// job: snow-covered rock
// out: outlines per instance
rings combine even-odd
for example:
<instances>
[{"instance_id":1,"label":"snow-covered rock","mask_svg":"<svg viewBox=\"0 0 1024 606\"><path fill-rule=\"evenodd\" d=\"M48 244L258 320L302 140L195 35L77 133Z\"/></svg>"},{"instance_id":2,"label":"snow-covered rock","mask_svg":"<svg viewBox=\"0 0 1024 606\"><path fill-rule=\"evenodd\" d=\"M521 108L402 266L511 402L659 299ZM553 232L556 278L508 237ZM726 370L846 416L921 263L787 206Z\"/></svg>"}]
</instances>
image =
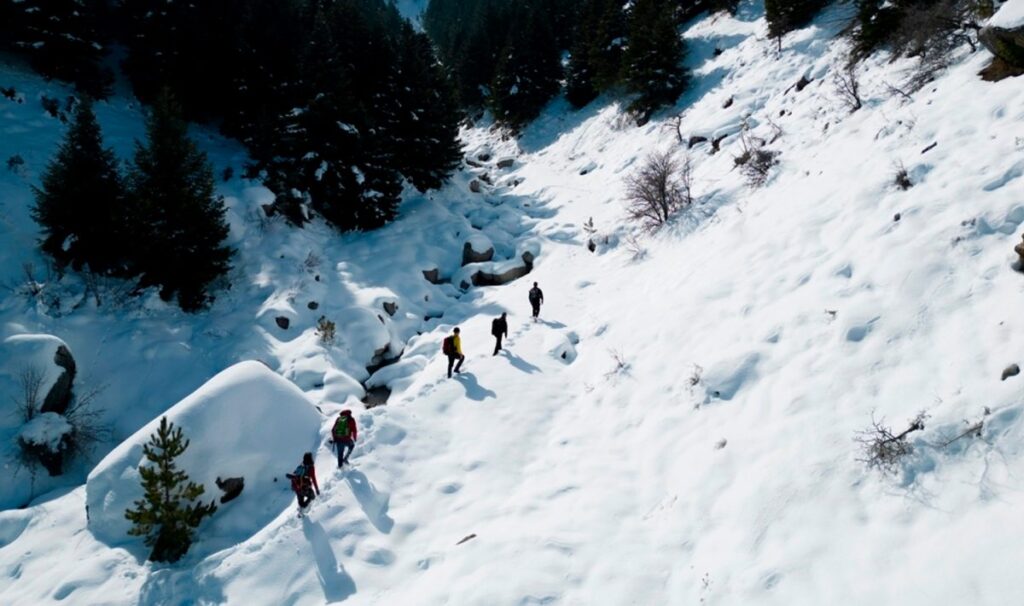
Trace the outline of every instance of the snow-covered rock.
<instances>
[{"instance_id":1,"label":"snow-covered rock","mask_svg":"<svg viewBox=\"0 0 1024 606\"><path fill-rule=\"evenodd\" d=\"M36 373L35 380L39 381L37 393L38 397L37 406L40 411L63 413L71 402L73 382L76 372L76 364L69 348L65 342L56 336L45 334L21 334L5 338L4 347L6 362L0 368L0 372L13 381L20 382L28 376L24 373Z\"/></svg>"},{"instance_id":2,"label":"snow-covered rock","mask_svg":"<svg viewBox=\"0 0 1024 606\"><path fill-rule=\"evenodd\" d=\"M986 24L990 26L1008 29L1016 28L1024 26L1024 0L1007 0Z\"/></svg>"},{"instance_id":3,"label":"snow-covered rock","mask_svg":"<svg viewBox=\"0 0 1024 606\"><path fill-rule=\"evenodd\" d=\"M463 247L462 260L462 265L490 261L494 255L494 246L491 240L485 235L481 233L472 233L466 240Z\"/></svg>"},{"instance_id":4,"label":"snow-covered rock","mask_svg":"<svg viewBox=\"0 0 1024 606\"><path fill-rule=\"evenodd\" d=\"M27 445L43 448L51 452L57 452L61 449L62 441L74 430L66 418L56 413L48 412L36 416L22 427L18 434L19 441Z\"/></svg>"},{"instance_id":5,"label":"snow-covered rock","mask_svg":"<svg viewBox=\"0 0 1024 606\"><path fill-rule=\"evenodd\" d=\"M182 429L191 445L177 460L178 466L206 488L202 500L217 500L221 494L216 485L217 477L241 477L245 479L245 492L230 504L221 508L201 531L201 538L217 547L245 540L281 512L293 498L283 475L293 469L305 452L315 450L318 443L321 417L301 391L259 362L249 361L240 363L221 372L165 413L169 420ZM142 450L161 422L158 417L142 428L107 455L88 476L86 487L89 527L95 537L109 544L140 544L141 539L127 536L130 525L123 514L142 494L138 467L147 463Z\"/></svg>"},{"instance_id":6,"label":"snow-covered rock","mask_svg":"<svg viewBox=\"0 0 1024 606\"><path fill-rule=\"evenodd\" d=\"M1024 0L1008 0L996 13L982 29L979 34L979 39L987 49L1010 64L1017 67L1024 67Z\"/></svg>"}]
</instances>

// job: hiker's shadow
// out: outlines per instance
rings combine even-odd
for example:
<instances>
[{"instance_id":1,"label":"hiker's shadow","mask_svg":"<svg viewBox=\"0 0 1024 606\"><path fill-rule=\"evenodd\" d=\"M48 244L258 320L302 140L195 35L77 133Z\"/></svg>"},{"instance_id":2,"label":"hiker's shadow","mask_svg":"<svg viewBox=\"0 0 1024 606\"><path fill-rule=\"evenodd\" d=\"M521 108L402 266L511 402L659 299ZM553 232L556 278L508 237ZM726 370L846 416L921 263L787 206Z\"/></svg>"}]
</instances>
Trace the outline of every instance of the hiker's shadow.
<instances>
[{"instance_id":1,"label":"hiker's shadow","mask_svg":"<svg viewBox=\"0 0 1024 606\"><path fill-rule=\"evenodd\" d=\"M466 396L470 399L477 401L482 401L488 398L496 398L496 392L481 386L478 382L476 378L472 373L463 372L459 375L459 382L465 385L466 392Z\"/></svg>"},{"instance_id":2,"label":"hiker's shadow","mask_svg":"<svg viewBox=\"0 0 1024 606\"><path fill-rule=\"evenodd\" d=\"M345 600L356 592L355 582L338 561L331 546L329 537L319 522L312 521L307 517L303 519L303 534L310 543L317 566L317 576L322 588L326 603L339 602Z\"/></svg>"},{"instance_id":3,"label":"hiker's shadow","mask_svg":"<svg viewBox=\"0 0 1024 606\"><path fill-rule=\"evenodd\" d=\"M540 370L538 367L528 362L522 358L506 350L503 350L503 354L508 358L511 365L515 368L528 374L531 374Z\"/></svg>"},{"instance_id":4,"label":"hiker's shadow","mask_svg":"<svg viewBox=\"0 0 1024 606\"><path fill-rule=\"evenodd\" d=\"M389 534L394 525L394 520L388 514L390 495L376 491L364 473L357 470L350 470L346 472L345 477L362 509L369 520L381 533Z\"/></svg>"},{"instance_id":5,"label":"hiker's shadow","mask_svg":"<svg viewBox=\"0 0 1024 606\"><path fill-rule=\"evenodd\" d=\"M551 321L540 319L539 323L544 325L550 328L557 329L561 329L566 328L566 325L560 322L555 321Z\"/></svg>"}]
</instances>

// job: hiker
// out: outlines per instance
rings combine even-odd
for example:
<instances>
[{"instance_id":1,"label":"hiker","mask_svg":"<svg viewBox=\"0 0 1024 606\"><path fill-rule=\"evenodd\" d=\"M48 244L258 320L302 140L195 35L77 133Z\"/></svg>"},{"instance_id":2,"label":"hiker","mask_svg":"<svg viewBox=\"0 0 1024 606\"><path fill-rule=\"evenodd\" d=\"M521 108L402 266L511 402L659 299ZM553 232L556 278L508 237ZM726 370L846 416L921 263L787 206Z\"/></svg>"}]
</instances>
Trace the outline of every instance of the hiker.
<instances>
[{"instance_id":1,"label":"hiker","mask_svg":"<svg viewBox=\"0 0 1024 606\"><path fill-rule=\"evenodd\" d=\"M354 448L354 443L357 438L357 429L356 422L350 410L346 409L341 411L332 429L332 438L336 448L339 468L348 462L348 458Z\"/></svg>"},{"instance_id":2,"label":"hiker","mask_svg":"<svg viewBox=\"0 0 1024 606\"><path fill-rule=\"evenodd\" d=\"M302 463L290 474L286 474L286 477L291 480L291 486L297 497L300 517L309 505L320 492L316 478L315 470L312 453L308 452L303 455Z\"/></svg>"},{"instance_id":3,"label":"hiker","mask_svg":"<svg viewBox=\"0 0 1024 606\"><path fill-rule=\"evenodd\" d=\"M496 339L495 349L493 355L496 356L502 348L502 338L508 336L508 327L506 317L507 314L503 312L500 317L493 320L491 330L492 334Z\"/></svg>"},{"instance_id":4,"label":"hiker","mask_svg":"<svg viewBox=\"0 0 1024 606\"><path fill-rule=\"evenodd\" d=\"M532 309L534 321L538 320L541 305L544 301L543 291L538 287L538 283L534 281L533 286L529 292L529 299Z\"/></svg>"},{"instance_id":5,"label":"hiker","mask_svg":"<svg viewBox=\"0 0 1024 606\"><path fill-rule=\"evenodd\" d=\"M453 364L455 373L460 373L461 366L466 357L462 354L461 346L460 329L456 326L453 330L453 334L445 338L442 343L442 352L448 357L448 371L447 369L448 378L452 378ZM457 364L454 363L458 360Z\"/></svg>"}]
</instances>

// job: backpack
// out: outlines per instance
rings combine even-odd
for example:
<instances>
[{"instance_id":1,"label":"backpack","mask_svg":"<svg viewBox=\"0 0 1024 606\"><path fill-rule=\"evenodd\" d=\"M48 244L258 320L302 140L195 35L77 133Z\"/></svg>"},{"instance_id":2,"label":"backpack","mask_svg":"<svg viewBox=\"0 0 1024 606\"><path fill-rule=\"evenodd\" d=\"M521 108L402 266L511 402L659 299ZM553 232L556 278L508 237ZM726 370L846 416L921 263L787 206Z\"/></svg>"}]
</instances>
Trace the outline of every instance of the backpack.
<instances>
[{"instance_id":1,"label":"backpack","mask_svg":"<svg viewBox=\"0 0 1024 606\"><path fill-rule=\"evenodd\" d=\"M312 488L312 481L307 468L304 464L300 464L290 476L293 490L298 493Z\"/></svg>"},{"instance_id":2,"label":"backpack","mask_svg":"<svg viewBox=\"0 0 1024 606\"><path fill-rule=\"evenodd\" d=\"M442 352L446 355L454 355L454 344L452 336L447 336L442 342Z\"/></svg>"},{"instance_id":3,"label":"backpack","mask_svg":"<svg viewBox=\"0 0 1024 606\"><path fill-rule=\"evenodd\" d=\"M529 292L529 301L532 303L536 303L540 301L542 295L540 289L534 286Z\"/></svg>"},{"instance_id":4,"label":"backpack","mask_svg":"<svg viewBox=\"0 0 1024 606\"><path fill-rule=\"evenodd\" d=\"M337 420L332 431L333 437L335 441L345 440L348 439L351 434L351 426L350 421L351 417L340 416Z\"/></svg>"}]
</instances>

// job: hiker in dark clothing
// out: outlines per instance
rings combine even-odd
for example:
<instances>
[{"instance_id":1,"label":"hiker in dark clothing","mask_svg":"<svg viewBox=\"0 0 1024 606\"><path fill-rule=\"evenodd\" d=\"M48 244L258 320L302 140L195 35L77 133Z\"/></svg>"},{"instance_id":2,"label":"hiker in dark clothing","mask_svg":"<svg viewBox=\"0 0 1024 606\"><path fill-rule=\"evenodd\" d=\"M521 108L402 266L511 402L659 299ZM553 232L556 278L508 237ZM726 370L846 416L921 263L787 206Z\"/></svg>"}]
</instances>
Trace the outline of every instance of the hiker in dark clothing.
<instances>
[{"instance_id":1,"label":"hiker in dark clothing","mask_svg":"<svg viewBox=\"0 0 1024 606\"><path fill-rule=\"evenodd\" d=\"M307 452L303 456L303 462L290 474L285 475L291 482L292 489L296 493L301 516L303 510L314 500L315 496L319 496L320 490L317 482L312 453Z\"/></svg>"},{"instance_id":2,"label":"hiker in dark clothing","mask_svg":"<svg viewBox=\"0 0 1024 606\"><path fill-rule=\"evenodd\" d=\"M500 317L493 320L492 323L492 334L496 339L494 354L496 356L502 348L502 338L508 336L508 327L506 317L507 313L502 313Z\"/></svg>"},{"instance_id":3,"label":"hiker in dark clothing","mask_svg":"<svg viewBox=\"0 0 1024 606\"><path fill-rule=\"evenodd\" d=\"M357 429L356 422L349 409L341 411L332 429L332 438L336 447L339 468L348 462L348 458L354 448L354 443L357 438Z\"/></svg>"},{"instance_id":4,"label":"hiker in dark clothing","mask_svg":"<svg viewBox=\"0 0 1024 606\"><path fill-rule=\"evenodd\" d=\"M442 352L448 357L448 378L452 378L453 366L455 373L460 373L461 366L465 358L461 349L461 344L460 329L456 326L453 330L453 334L445 338L442 343ZM456 360L459 362L455 365Z\"/></svg>"},{"instance_id":5,"label":"hiker in dark clothing","mask_svg":"<svg viewBox=\"0 0 1024 606\"><path fill-rule=\"evenodd\" d=\"M534 281L533 286L529 292L529 300L532 307L533 317L536 322L538 319L541 305L544 301L543 291L538 287L538 283Z\"/></svg>"}]
</instances>

